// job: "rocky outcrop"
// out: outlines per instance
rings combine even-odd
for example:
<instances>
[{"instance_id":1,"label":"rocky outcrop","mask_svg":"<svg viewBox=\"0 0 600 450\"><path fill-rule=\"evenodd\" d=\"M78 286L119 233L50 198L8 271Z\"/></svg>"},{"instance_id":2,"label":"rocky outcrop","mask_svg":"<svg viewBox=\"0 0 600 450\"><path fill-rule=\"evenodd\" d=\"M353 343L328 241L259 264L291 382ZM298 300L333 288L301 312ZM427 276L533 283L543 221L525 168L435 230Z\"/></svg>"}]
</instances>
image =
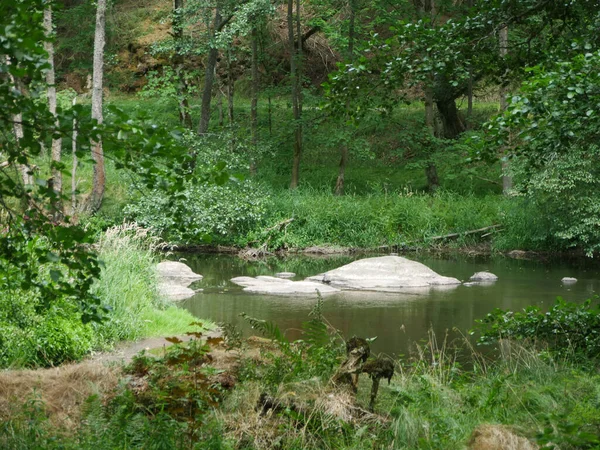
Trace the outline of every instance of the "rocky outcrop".
<instances>
[{"instance_id":1,"label":"rocky outcrop","mask_svg":"<svg viewBox=\"0 0 600 450\"><path fill-rule=\"evenodd\" d=\"M267 276L260 276L256 277L238 277L231 279L233 283L244 287L244 291L254 293L274 295L316 295L317 289L322 295L332 293L339 292L339 289L316 282L306 281L295 281Z\"/></svg>"},{"instance_id":2,"label":"rocky outcrop","mask_svg":"<svg viewBox=\"0 0 600 450\"><path fill-rule=\"evenodd\" d=\"M163 261L157 265L157 270L159 278L159 284L158 289L160 294L167 299L174 301L183 300L193 296L198 290L189 289L190 284L203 278L201 275L194 273L190 267L183 263L174 261Z\"/></svg>"},{"instance_id":3,"label":"rocky outcrop","mask_svg":"<svg viewBox=\"0 0 600 450\"><path fill-rule=\"evenodd\" d=\"M470 279L471 282L480 282L487 283L494 282L498 280L498 276L490 272L484 271L480 272L478 272L471 276Z\"/></svg>"},{"instance_id":4,"label":"rocky outcrop","mask_svg":"<svg viewBox=\"0 0 600 450\"><path fill-rule=\"evenodd\" d=\"M430 288L459 286L461 282L455 278L442 276L421 263L397 256L382 256L362 259L322 274L307 278L308 281L320 282L332 287L342 289L393 292L401 292L405 291L426 293Z\"/></svg>"}]
</instances>

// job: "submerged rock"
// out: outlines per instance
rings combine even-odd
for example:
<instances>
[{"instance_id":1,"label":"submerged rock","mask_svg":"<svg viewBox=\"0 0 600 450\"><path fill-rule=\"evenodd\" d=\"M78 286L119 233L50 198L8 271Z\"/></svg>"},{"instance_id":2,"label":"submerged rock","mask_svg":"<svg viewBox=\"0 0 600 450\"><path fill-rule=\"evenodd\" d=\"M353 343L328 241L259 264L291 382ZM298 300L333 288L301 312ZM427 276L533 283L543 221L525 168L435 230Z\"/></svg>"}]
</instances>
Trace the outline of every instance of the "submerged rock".
<instances>
[{"instance_id":1,"label":"submerged rock","mask_svg":"<svg viewBox=\"0 0 600 450\"><path fill-rule=\"evenodd\" d=\"M160 294L170 300L174 301L183 300L193 296L197 292L201 290L191 290L188 286L194 282L203 279L202 275L194 273L190 267L183 263L174 261L163 261L157 265L157 270L159 278L159 284L158 289Z\"/></svg>"},{"instance_id":2,"label":"submerged rock","mask_svg":"<svg viewBox=\"0 0 600 450\"><path fill-rule=\"evenodd\" d=\"M393 292L411 291L424 293L422 288L449 287L459 286L461 282L456 278L441 276L423 264L398 256L382 256L362 259L322 274L307 278L306 280L320 282L341 289Z\"/></svg>"},{"instance_id":3,"label":"submerged rock","mask_svg":"<svg viewBox=\"0 0 600 450\"><path fill-rule=\"evenodd\" d=\"M275 295L315 295L317 290L322 294L326 294L330 293L339 292L339 289L319 283L308 281L295 281L267 276L259 276L255 278L251 277L238 277L231 279L233 283L244 287L244 291L255 293Z\"/></svg>"},{"instance_id":4,"label":"submerged rock","mask_svg":"<svg viewBox=\"0 0 600 450\"><path fill-rule=\"evenodd\" d=\"M493 282L498 280L498 276L492 273L485 271L481 271L483 272L478 272L471 276L470 279L471 282Z\"/></svg>"},{"instance_id":5,"label":"submerged rock","mask_svg":"<svg viewBox=\"0 0 600 450\"><path fill-rule=\"evenodd\" d=\"M292 278L296 276L296 274L292 272L280 272L275 274L275 276L279 278Z\"/></svg>"},{"instance_id":6,"label":"submerged rock","mask_svg":"<svg viewBox=\"0 0 600 450\"><path fill-rule=\"evenodd\" d=\"M563 277L561 280L562 283L565 284L573 284L577 282L578 281L577 278L569 277Z\"/></svg>"}]
</instances>

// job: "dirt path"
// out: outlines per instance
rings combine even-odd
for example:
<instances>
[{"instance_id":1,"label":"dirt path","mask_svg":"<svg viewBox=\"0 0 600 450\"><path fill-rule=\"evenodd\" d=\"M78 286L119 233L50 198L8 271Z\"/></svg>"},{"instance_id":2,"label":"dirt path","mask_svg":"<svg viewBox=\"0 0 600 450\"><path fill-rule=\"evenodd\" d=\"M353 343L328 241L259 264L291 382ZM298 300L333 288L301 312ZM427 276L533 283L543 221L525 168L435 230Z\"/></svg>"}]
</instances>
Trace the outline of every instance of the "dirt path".
<instances>
[{"instance_id":1,"label":"dirt path","mask_svg":"<svg viewBox=\"0 0 600 450\"><path fill-rule=\"evenodd\" d=\"M127 342L119 344L115 350L108 352L99 353L92 356L88 361L95 362L100 362L106 364L126 364L130 362L134 356L144 350L148 351L153 349L164 348L173 345L163 337L149 338L134 342ZM203 332L203 338L221 337L222 333L220 329ZM177 336L183 343L191 340L193 336L183 335Z\"/></svg>"}]
</instances>

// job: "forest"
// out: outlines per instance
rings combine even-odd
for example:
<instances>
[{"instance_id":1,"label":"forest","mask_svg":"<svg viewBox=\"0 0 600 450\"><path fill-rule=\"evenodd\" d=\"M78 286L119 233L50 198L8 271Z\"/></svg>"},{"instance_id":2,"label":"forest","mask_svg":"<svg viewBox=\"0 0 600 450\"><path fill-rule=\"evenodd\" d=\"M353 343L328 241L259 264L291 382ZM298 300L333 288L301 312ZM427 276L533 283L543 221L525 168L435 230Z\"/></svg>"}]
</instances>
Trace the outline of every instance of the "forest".
<instances>
[{"instance_id":1,"label":"forest","mask_svg":"<svg viewBox=\"0 0 600 450\"><path fill-rule=\"evenodd\" d=\"M0 447L10 449L305 449L600 449L600 311L597 261L600 245L600 0L94 0L1 0L0 11ZM162 261L225 263L213 272L263 276L286 270L308 275L362 258L386 255L423 261L434 256L447 261L501 267L496 261L535 261L541 271L567 267L587 280L543 299L532 287L526 303L498 302L498 308L471 307L469 330L452 323L443 337L432 320L406 353L382 354L376 336L346 336L332 315L337 303L318 290L296 312L290 329L270 313L256 318L250 304L235 310L235 323L168 298L156 265ZM207 294L242 292L228 281L200 284ZM202 288L189 293L201 300Z\"/></svg>"}]
</instances>

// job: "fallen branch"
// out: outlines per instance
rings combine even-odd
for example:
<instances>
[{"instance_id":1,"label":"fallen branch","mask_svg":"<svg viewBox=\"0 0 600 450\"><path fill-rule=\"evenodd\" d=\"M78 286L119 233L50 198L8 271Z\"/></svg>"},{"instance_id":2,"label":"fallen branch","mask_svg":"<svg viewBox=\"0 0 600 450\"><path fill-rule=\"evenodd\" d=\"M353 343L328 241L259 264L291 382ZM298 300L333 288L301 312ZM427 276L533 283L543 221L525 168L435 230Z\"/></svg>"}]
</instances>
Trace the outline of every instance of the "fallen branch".
<instances>
[{"instance_id":1,"label":"fallen branch","mask_svg":"<svg viewBox=\"0 0 600 450\"><path fill-rule=\"evenodd\" d=\"M492 230L496 230L502 226L498 224L490 226L474 230L471 230L463 232L446 234L447 235L435 236L425 240L439 240L457 238L463 236L481 233Z\"/></svg>"}]
</instances>

